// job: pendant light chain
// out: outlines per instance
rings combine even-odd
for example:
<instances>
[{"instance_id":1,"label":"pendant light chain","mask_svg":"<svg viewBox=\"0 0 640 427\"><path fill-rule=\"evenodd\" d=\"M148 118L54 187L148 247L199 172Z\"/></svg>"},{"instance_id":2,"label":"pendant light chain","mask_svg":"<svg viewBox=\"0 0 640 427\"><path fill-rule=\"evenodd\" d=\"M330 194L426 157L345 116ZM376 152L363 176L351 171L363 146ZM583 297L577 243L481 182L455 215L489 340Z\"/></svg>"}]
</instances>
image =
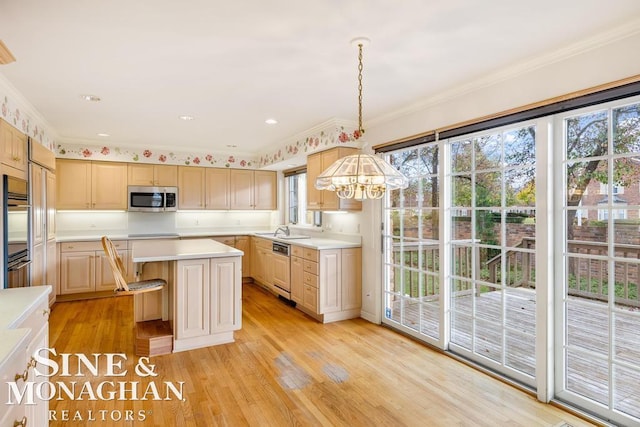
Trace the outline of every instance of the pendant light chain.
<instances>
[{"instance_id":1,"label":"pendant light chain","mask_svg":"<svg viewBox=\"0 0 640 427\"><path fill-rule=\"evenodd\" d=\"M363 56L362 51L363 53L363 44L359 42L358 46L359 50L358 61L359 61L358 66L358 102L359 122L358 129L361 135L364 133L362 121L362 81L363 61L362 63Z\"/></svg>"}]
</instances>

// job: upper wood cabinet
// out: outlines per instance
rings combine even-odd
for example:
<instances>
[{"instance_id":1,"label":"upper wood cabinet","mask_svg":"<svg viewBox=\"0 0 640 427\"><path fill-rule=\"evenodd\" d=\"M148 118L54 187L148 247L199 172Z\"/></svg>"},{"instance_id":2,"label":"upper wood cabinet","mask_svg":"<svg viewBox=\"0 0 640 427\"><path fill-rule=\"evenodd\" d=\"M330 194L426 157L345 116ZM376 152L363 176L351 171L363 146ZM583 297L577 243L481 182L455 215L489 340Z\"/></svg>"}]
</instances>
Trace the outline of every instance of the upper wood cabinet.
<instances>
[{"instance_id":1,"label":"upper wood cabinet","mask_svg":"<svg viewBox=\"0 0 640 427\"><path fill-rule=\"evenodd\" d=\"M178 209L205 209L205 168L188 166L178 166Z\"/></svg>"},{"instance_id":2,"label":"upper wood cabinet","mask_svg":"<svg viewBox=\"0 0 640 427\"><path fill-rule=\"evenodd\" d=\"M178 169L179 209L242 210L251 210L255 209L270 210L276 210L276 201L277 185L276 172L218 168L208 168L181 166Z\"/></svg>"},{"instance_id":3,"label":"upper wood cabinet","mask_svg":"<svg viewBox=\"0 0 640 427\"><path fill-rule=\"evenodd\" d=\"M160 186L165 187L178 185L178 165L160 165L148 164L128 163L128 185L134 185L143 186L147 185L152 186Z\"/></svg>"},{"instance_id":4,"label":"upper wood cabinet","mask_svg":"<svg viewBox=\"0 0 640 427\"><path fill-rule=\"evenodd\" d=\"M3 120L0 120L0 161L7 167L3 169L3 173L21 178L26 180L27 166L27 136Z\"/></svg>"},{"instance_id":5,"label":"upper wood cabinet","mask_svg":"<svg viewBox=\"0 0 640 427\"><path fill-rule=\"evenodd\" d=\"M90 209L113 210L127 210L127 164L116 162L100 162L76 160L60 159L57 162L57 186L56 203L57 209Z\"/></svg>"},{"instance_id":6,"label":"upper wood cabinet","mask_svg":"<svg viewBox=\"0 0 640 427\"><path fill-rule=\"evenodd\" d=\"M232 169L230 177L231 183L231 209L253 210L273 210L277 209L277 175L275 171L242 170Z\"/></svg>"},{"instance_id":7,"label":"upper wood cabinet","mask_svg":"<svg viewBox=\"0 0 640 427\"><path fill-rule=\"evenodd\" d=\"M362 209L362 202L351 199L339 199L334 191L318 190L315 187L316 178L335 161L348 155L356 154L358 150L354 148L344 147L338 147L309 155L307 158L307 209L328 211L337 210L350 210L357 211Z\"/></svg>"},{"instance_id":8,"label":"upper wood cabinet","mask_svg":"<svg viewBox=\"0 0 640 427\"><path fill-rule=\"evenodd\" d=\"M205 205L207 209L220 210L230 209L231 205L230 189L231 169L215 168L207 168L205 175Z\"/></svg>"}]
</instances>

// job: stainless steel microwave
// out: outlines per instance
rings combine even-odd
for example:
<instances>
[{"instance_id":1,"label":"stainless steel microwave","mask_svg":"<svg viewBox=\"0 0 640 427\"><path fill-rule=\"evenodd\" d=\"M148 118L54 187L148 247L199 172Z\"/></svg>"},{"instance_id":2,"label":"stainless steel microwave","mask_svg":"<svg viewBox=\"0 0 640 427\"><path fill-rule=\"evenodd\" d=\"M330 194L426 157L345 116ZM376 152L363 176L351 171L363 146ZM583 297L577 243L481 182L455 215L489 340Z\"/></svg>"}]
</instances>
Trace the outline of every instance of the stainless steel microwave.
<instances>
[{"instance_id":1,"label":"stainless steel microwave","mask_svg":"<svg viewBox=\"0 0 640 427\"><path fill-rule=\"evenodd\" d=\"M134 186L128 186L128 211L139 212L168 212L177 210L178 191L177 187Z\"/></svg>"}]
</instances>

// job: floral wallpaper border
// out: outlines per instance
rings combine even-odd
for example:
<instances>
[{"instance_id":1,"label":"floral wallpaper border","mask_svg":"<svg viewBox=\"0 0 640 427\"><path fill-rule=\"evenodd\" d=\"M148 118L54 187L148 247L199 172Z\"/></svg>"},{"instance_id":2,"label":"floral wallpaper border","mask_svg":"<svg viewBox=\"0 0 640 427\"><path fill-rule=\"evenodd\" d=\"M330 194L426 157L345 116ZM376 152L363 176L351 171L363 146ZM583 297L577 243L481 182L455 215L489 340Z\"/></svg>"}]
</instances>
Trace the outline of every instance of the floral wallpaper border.
<instances>
[{"instance_id":1,"label":"floral wallpaper border","mask_svg":"<svg viewBox=\"0 0 640 427\"><path fill-rule=\"evenodd\" d=\"M1 99L0 108L0 117L19 130L37 141L50 150L54 152L55 143L53 139L47 132L42 124L38 124L35 119L34 119L27 114L7 95L0 94Z\"/></svg>"},{"instance_id":2,"label":"floral wallpaper border","mask_svg":"<svg viewBox=\"0 0 640 427\"><path fill-rule=\"evenodd\" d=\"M237 156L219 153L195 153L177 152L155 149L151 147L146 149L126 148L102 145L98 146L70 144L57 144L56 158L79 159L109 161L134 162L154 164L166 164L196 166L239 168L256 168L258 164L255 158L248 156Z\"/></svg>"},{"instance_id":3,"label":"floral wallpaper border","mask_svg":"<svg viewBox=\"0 0 640 427\"><path fill-rule=\"evenodd\" d=\"M152 147L145 148L121 147L105 145L58 144L56 148L56 157L60 158L108 161L134 162L154 164L167 164L197 166L257 169L295 157L300 154L313 152L340 145L348 145L353 146L362 135L358 130L352 131L346 130L351 123L337 120L331 120L309 131L310 135L295 137L272 151L259 157L232 155L226 153L204 152L178 152L156 149Z\"/></svg>"},{"instance_id":4,"label":"floral wallpaper border","mask_svg":"<svg viewBox=\"0 0 640 427\"><path fill-rule=\"evenodd\" d=\"M276 150L262 155L259 160L258 166L263 167L295 157L302 153L311 153L335 146L346 145L353 146L363 134L357 129L357 125L354 123L333 119L318 126L315 130L311 130L309 135L302 135L293 138ZM356 130L350 131L346 130L356 128Z\"/></svg>"}]
</instances>

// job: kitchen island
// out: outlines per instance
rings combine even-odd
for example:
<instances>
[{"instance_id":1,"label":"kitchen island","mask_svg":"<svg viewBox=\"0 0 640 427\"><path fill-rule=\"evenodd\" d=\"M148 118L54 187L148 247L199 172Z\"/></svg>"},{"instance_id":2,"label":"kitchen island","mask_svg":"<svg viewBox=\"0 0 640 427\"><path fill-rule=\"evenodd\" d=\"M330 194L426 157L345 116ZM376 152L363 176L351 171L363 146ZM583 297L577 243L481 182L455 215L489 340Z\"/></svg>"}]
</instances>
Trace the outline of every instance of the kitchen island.
<instances>
[{"instance_id":1,"label":"kitchen island","mask_svg":"<svg viewBox=\"0 0 640 427\"><path fill-rule=\"evenodd\" d=\"M163 319L171 322L173 333L173 352L176 352L226 343L234 342L234 331L241 328L242 310L241 303L242 251L209 239L197 240L156 239L135 241L131 250L131 257L136 269L140 271L146 262L168 262L169 272L168 288L163 290Z\"/></svg>"}]
</instances>

